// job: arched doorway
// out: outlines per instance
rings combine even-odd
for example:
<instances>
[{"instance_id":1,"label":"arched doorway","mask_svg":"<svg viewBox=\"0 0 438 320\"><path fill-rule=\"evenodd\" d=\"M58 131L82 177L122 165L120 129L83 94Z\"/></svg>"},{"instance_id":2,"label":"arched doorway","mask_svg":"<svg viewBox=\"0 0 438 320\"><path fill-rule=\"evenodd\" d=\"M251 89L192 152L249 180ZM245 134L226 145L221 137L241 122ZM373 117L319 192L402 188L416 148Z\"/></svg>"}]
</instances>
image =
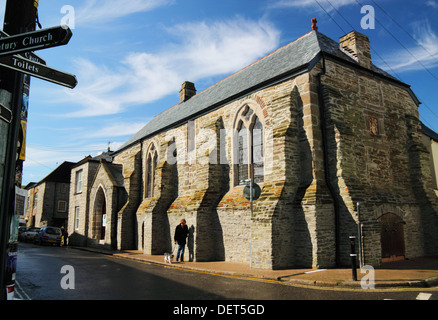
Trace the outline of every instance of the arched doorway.
<instances>
[{"instance_id":1,"label":"arched doorway","mask_svg":"<svg viewBox=\"0 0 438 320\"><path fill-rule=\"evenodd\" d=\"M94 239L101 240L105 240L106 230L106 220L107 216L106 203L106 199L105 194L102 188L99 188L96 194L94 209L94 213L93 234Z\"/></svg>"},{"instance_id":2,"label":"arched doorway","mask_svg":"<svg viewBox=\"0 0 438 320\"><path fill-rule=\"evenodd\" d=\"M404 221L400 217L392 213L388 213L381 216L378 220L381 225L381 238L382 258L382 262L388 262L395 261L404 260L405 256L404 229Z\"/></svg>"}]
</instances>

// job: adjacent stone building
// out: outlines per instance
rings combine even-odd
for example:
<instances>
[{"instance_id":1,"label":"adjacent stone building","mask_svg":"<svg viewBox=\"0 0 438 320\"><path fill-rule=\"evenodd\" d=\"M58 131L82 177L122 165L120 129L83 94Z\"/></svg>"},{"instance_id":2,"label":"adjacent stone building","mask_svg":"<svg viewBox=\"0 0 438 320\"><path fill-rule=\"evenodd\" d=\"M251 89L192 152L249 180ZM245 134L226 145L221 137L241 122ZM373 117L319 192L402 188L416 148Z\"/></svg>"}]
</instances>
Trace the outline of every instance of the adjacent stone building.
<instances>
[{"instance_id":1,"label":"adjacent stone building","mask_svg":"<svg viewBox=\"0 0 438 320\"><path fill-rule=\"evenodd\" d=\"M70 186L70 171L74 164L71 162L64 162L43 179L37 183L31 183L25 188L27 191L27 201L25 207L25 220L27 226L40 227L45 226L66 227L68 222L68 209Z\"/></svg>"},{"instance_id":2,"label":"adjacent stone building","mask_svg":"<svg viewBox=\"0 0 438 320\"><path fill-rule=\"evenodd\" d=\"M118 169L122 167L121 165L112 165L112 151L108 151L95 157L88 156L74 165L69 176L70 182L69 225L67 229L70 235L69 240L70 245L83 246L102 246L111 249L117 249L115 237L116 233L111 231L112 227L111 220L107 221L107 217L115 216L119 208L113 207L113 203L118 201L118 197L113 192L117 192L118 183L117 181L121 173ZM113 234L113 239L106 234ZM106 199L114 199L107 203ZM120 199L120 203L123 203L124 199ZM102 176L104 176L104 182L102 183Z\"/></svg>"},{"instance_id":3,"label":"adjacent stone building","mask_svg":"<svg viewBox=\"0 0 438 320\"><path fill-rule=\"evenodd\" d=\"M423 143L418 112L419 102L408 86L372 64L368 37L353 31L337 42L315 30L197 94L194 83L184 82L180 92L180 102L157 116L111 155L111 162L87 160L72 170L69 233L84 244L103 245L119 249L139 249L148 254L161 254L172 249L173 231L181 218L186 218L190 231L188 245L189 259L199 261L223 260L249 263L253 268L330 267L350 264L350 235L361 234L361 250L364 263L377 266L383 261L438 254L438 230L437 201L432 182L429 152ZM261 186L261 195L251 206L242 194L248 178ZM82 189L76 189L80 180Z\"/></svg>"}]
</instances>

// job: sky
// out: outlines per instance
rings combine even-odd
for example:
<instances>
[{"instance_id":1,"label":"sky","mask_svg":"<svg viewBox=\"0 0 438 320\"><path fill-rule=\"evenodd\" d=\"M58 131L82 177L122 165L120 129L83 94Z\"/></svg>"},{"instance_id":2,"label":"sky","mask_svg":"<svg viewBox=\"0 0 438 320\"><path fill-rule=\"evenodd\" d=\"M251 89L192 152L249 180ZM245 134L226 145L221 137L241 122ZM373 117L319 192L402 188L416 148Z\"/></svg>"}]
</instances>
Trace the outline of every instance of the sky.
<instances>
[{"instance_id":1,"label":"sky","mask_svg":"<svg viewBox=\"0 0 438 320\"><path fill-rule=\"evenodd\" d=\"M178 103L181 84L185 81L194 82L199 92L268 54L311 31L311 19L316 17L320 32L335 40L355 29L370 37L373 63L409 85L420 101L420 119L429 127L438 132L438 0L227 0L216 1L210 0L39 0L39 20L44 29L67 23L74 34L67 45L36 52L50 67L76 75L78 82L77 88L70 89L35 78L31 78L26 151L22 185L41 180L64 161L78 162L88 155L94 156L108 149L115 150L138 131L157 114ZM5 0L0 0L0 17L4 16Z\"/></svg>"}]
</instances>

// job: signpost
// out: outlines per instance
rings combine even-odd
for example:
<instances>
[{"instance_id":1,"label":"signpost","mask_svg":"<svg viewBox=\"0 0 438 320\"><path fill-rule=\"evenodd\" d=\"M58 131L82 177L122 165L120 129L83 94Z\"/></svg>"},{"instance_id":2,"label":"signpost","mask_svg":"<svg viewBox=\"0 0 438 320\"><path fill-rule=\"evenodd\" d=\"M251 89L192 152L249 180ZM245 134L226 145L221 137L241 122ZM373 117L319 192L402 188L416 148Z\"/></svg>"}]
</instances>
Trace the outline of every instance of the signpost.
<instances>
[{"instance_id":1,"label":"signpost","mask_svg":"<svg viewBox=\"0 0 438 320\"><path fill-rule=\"evenodd\" d=\"M70 88L74 88L77 84L77 80L75 76L46 66L37 62L27 59L19 55L13 55L11 56L0 56L0 65L41 79Z\"/></svg>"},{"instance_id":2,"label":"signpost","mask_svg":"<svg viewBox=\"0 0 438 320\"><path fill-rule=\"evenodd\" d=\"M0 56L5 55L9 55L23 52L34 51L59 46L67 44L72 36L72 33L68 26L59 26L51 28L35 31L20 34L1 38L0 41Z\"/></svg>"},{"instance_id":3,"label":"signpost","mask_svg":"<svg viewBox=\"0 0 438 320\"><path fill-rule=\"evenodd\" d=\"M75 76L46 66L44 60L31 52L67 44L72 36L71 30L66 26L61 26L35 31L35 25L38 20L38 0L7 0L5 13L4 28L6 32L0 31L0 133L0 197L0 300L13 298L15 280L13 275L16 262L17 248L16 239L10 237L13 217L15 213L15 191L15 184L20 185L22 180L16 178L16 171L20 171L24 155L25 130L27 121L27 109L30 75L35 77L71 88L77 86L77 80ZM17 153L17 147L21 141L19 155Z\"/></svg>"},{"instance_id":4,"label":"signpost","mask_svg":"<svg viewBox=\"0 0 438 320\"><path fill-rule=\"evenodd\" d=\"M30 50L29 52L25 52L21 54L21 56L33 61L41 64L46 65L46 64L45 60L40 57L32 52ZM0 39L5 37L9 37L9 34L8 34L2 30L0 30Z\"/></svg>"}]
</instances>

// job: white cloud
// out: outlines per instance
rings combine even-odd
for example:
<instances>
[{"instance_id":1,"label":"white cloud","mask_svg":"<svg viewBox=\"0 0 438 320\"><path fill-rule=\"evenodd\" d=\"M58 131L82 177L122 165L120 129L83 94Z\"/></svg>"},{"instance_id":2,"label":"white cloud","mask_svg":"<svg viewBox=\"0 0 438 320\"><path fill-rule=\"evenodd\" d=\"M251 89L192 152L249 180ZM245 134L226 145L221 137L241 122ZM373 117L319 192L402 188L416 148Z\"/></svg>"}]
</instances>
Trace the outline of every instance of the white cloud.
<instances>
[{"instance_id":1,"label":"white cloud","mask_svg":"<svg viewBox=\"0 0 438 320\"><path fill-rule=\"evenodd\" d=\"M384 58L392 70L400 72L415 70L424 70L424 68L430 69L438 66L438 36L432 29L429 22L422 22L414 24L414 32L413 36L417 43L416 46L404 49L404 48L390 54L390 55Z\"/></svg>"},{"instance_id":2,"label":"white cloud","mask_svg":"<svg viewBox=\"0 0 438 320\"><path fill-rule=\"evenodd\" d=\"M426 5L433 8L437 9L438 7L438 2L433 0L428 0L430 1L426 1Z\"/></svg>"},{"instance_id":3,"label":"white cloud","mask_svg":"<svg viewBox=\"0 0 438 320\"><path fill-rule=\"evenodd\" d=\"M134 105L143 105L160 99L170 94L177 94L181 84L184 80L195 81L208 77L222 75L237 71L277 48L279 44L280 32L267 22L250 20L239 17L231 20L213 23L202 22L182 24L166 29L167 33L179 40L165 46L159 53L138 52L128 54L121 64L111 68L97 64L85 59L79 59L75 60L79 85L73 90L62 92L63 98L83 108L66 114L65 116L76 117L93 116L115 114L122 112L128 107Z\"/></svg>"},{"instance_id":4,"label":"white cloud","mask_svg":"<svg viewBox=\"0 0 438 320\"><path fill-rule=\"evenodd\" d=\"M85 6L76 10L75 15L75 23L77 26L81 26L93 24L99 24L113 20L118 18L136 13L150 11L162 6L168 5L173 3L173 0L126 0L122 1L118 0L89 0Z\"/></svg>"}]
</instances>

